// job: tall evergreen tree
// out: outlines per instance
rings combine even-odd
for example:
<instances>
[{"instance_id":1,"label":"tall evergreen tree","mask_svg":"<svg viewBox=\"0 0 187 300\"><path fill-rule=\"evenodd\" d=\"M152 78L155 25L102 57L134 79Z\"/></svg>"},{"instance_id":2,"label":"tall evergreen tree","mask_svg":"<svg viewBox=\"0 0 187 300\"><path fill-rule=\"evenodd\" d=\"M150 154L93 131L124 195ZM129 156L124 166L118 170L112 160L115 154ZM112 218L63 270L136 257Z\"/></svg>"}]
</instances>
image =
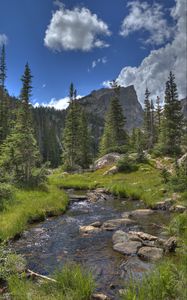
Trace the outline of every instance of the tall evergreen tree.
<instances>
[{"instance_id":1,"label":"tall evergreen tree","mask_svg":"<svg viewBox=\"0 0 187 300\"><path fill-rule=\"evenodd\" d=\"M5 49L5 45L2 46L2 47L0 59L0 86L4 91L5 89L5 81L7 76L6 73L7 69L6 64L6 58Z\"/></svg>"},{"instance_id":2,"label":"tall evergreen tree","mask_svg":"<svg viewBox=\"0 0 187 300\"><path fill-rule=\"evenodd\" d=\"M21 183L25 184L29 184L32 177L32 173L33 169L39 161L39 153L36 141L34 137L34 133L32 125L31 108L29 102L32 87L31 86L31 78L32 78L29 66L30 65L26 64L24 74L22 78L23 86L21 91L20 100L20 105L18 110L16 122L14 127L9 135L8 135L1 148L0 166L7 172L12 175L13 179Z\"/></svg>"},{"instance_id":3,"label":"tall evergreen tree","mask_svg":"<svg viewBox=\"0 0 187 300\"><path fill-rule=\"evenodd\" d=\"M156 138L155 138L156 140L154 141L158 142L158 138L160 134L161 128L161 122L162 112L162 108L160 103L160 99L157 95L156 103L155 118L155 124Z\"/></svg>"},{"instance_id":4,"label":"tall evergreen tree","mask_svg":"<svg viewBox=\"0 0 187 300\"><path fill-rule=\"evenodd\" d=\"M91 143L90 133L89 131L87 119L85 111L82 108L80 112L79 124L78 135L79 139L78 148L78 161L80 166L84 168L84 169L89 167L90 162L91 164L91 160L90 141Z\"/></svg>"},{"instance_id":5,"label":"tall evergreen tree","mask_svg":"<svg viewBox=\"0 0 187 300\"><path fill-rule=\"evenodd\" d=\"M151 124L152 122L151 117L152 119L151 108L150 95L148 88L147 87L145 92L144 109L144 128L143 126L144 132L144 138L145 148L150 150L152 142L151 139L151 129L152 131Z\"/></svg>"},{"instance_id":6,"label":"tall evergreen tree","mask_svg":"<svg viewBox=\"0 0 187 300\"><path fill-rule=\"evenodd\" d=\"M114 92L114 96L111 101L109 108L106 114L105 120L104 131L101 139L100 146L100 154L103 155L111 151L118 151L120 147L125 145L127 141L127 134L124 128L126 121L126 119L123 114L123 110L120 104L119 100L120 92L120 87L115 83L117 82L113 81L111 86Z\"/></svg>"},{"instance_id":7,"label":"tall evergreen tree","mask_svg":"<svg viewBox=\"0 0 187 300\"><path fill-rule=\"evenodd\" d=\"M70 100L67 114L65 122L65 126L63 134L63 142L62 140L63 148L63 152L62 156L63 162L64 167L67 169L73 170L78 162L78 151L77 153L78 145L78 137L79 117L79 105L76 100L76 91L74 87L73 83L71 83L69 92L69 96Z\"/></svg>"},{"instance_id":8,"label":"tall evergreen tree","mask_svg":"<svg viewBox=\"0 0 187 300\"><path fill-rule=\"evenodd\" d=\"M7 68L6 67L6 60L5 49L5 45L2 46L2 47L0 59L0 144L4 141L9 131L9 105L8 96L5 88L6 72Z\"/></svg>"},{"instance_id":9,"label":"tall evergreen tree","mask_svg":"<svg viewBox=\"0 0 187 300\"><path fill-rule=\"evenodd\" d=\"M181 104L179 100L178 102L178 97L177 86L175 82L175 78L174 73L170 72L168 80L166 83L165 96L164 112L163 114L162 127L160 141L161 139L161 147L163 154L173 155L177 155L180 153L181 139L182 129L182 125L183 117L181 109Z\"/></svg>"}]
</instances>

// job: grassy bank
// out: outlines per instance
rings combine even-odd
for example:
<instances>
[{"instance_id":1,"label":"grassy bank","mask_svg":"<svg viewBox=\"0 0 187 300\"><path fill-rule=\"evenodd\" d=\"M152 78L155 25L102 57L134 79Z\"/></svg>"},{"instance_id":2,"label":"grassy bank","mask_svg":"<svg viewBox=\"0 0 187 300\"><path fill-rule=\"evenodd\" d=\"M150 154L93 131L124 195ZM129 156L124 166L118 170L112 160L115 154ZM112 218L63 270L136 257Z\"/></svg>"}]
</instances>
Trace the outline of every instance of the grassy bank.
<instances>
[{"instance_id":1,"label":"grassy bank","mask_svg":"<svg viewBox=\"0 0 187 300\"><path fill-rule=\"evenodd\" d=\"M41 284L36 284L33 280L29 280L25 278L20 278L16 275L10 276L8 282L9 290L14 300L28 300L26 299L35 300L89 300L94 289L94 282L90 273L88 273L84 270L78 265L71 266L67 265L63 269L62 271L56 273L53 277L57 282L43 281L39 283Z\"/></svg>"},{"instance_id":2,"label":"grassy bank","mask_svg":"<svg viewBox=\"0 0 187 300\"><path fill-rule=\"evenodd\" d=\"M44 220L46 216L51 215L56 215L60 214L65 211L68 202L68 198L65 192L59 189L56 184L52 182L49 177L48 187L46 191L40 190L32 190L16 189L14 199L10 204L7 205L6 209L0 212L0 240L2 241L7 240L14 237L25 229L28 223L31 223L37 221Z\"/></svg>"},{"instance_id":3,"label":"grassy bank","mask_svg":"<svg viewBox=\"0 0 187 300\"><path fill-rule=\"evenodd\" d=\"M111 192L117 195L124 197L129 197L135 199L140 199L144 201L146 205L150 206L156 202L171 196L171 191L167 190L167 188L163 181L159 170L148 164L142 164L137 171L130 173L118 173L114 175L103 175L107 168L93 172L80 174L68 175L69 174L62 175L57 171L51 178L52 182L53 182L59 186L66 188L87 189L93 189L97 187L103 187L107 189Z\"/></svg>"}]
</instances>

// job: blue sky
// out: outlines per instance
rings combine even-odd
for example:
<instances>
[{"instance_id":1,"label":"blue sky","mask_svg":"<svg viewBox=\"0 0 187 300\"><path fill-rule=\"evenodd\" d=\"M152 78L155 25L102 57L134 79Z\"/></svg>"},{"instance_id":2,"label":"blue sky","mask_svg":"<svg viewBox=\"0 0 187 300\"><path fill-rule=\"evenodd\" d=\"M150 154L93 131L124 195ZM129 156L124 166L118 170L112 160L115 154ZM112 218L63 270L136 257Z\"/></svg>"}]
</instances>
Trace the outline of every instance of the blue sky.
<instances>
[{"instance_id":1,"label":"blue sky","mask_svg":"<svg viewBox=\"0 0 187 300\"><path fill-rule=\"evenodd\" d=\"M172 45L184 29L179 28L180 22L183 15L181 4L185 4L184 0L147 1L103 0L65 0L61 1L43 0L0 0L0 44L7 40L6 48L8 75L6 84L10 94L18 96L21 85L20 78L23 72L25 63L29 62L33 76L33 90L32 103L55 103L67 96L70 82L74 82L79 95L85 95L96 89L102 88L102 83L117 77L121 85L135 84L139 98L142 98L144 85L140 90L140 82L145 82L152 88L154 97L158 93L163 93L158 87L158 81L152 82L155 75L158 79L163 72L161 66L157 66L155 74L155 68L146 72L145 78L141 79L147 67L142 65L150 63L150 68L154 66L153 56L159 60L164 59L165 65L164 69L163 82L172 67L176 73L179 67L171 56L171 51L161 56L160 51L164 51L168 45ZM182 97L185 89L184 83L180 92ZM173 58L179 55L174 48ZM176 37L176 30L180 31ZM183 48L183 54L187 50ZM167 56L166 60L163 56Z\"/></svg>"}]
</instances>

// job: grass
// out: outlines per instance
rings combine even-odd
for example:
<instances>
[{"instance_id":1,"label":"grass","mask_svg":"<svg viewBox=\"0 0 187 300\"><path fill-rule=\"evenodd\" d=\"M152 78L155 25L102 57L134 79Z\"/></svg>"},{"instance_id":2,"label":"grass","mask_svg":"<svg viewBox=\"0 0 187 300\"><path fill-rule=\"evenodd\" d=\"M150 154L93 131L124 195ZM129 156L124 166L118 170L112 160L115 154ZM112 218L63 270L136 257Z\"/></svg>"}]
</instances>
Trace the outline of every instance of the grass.
<instances>
[{"instance_id":1,"label":"grass","mask_svg":"<svg viewBox=\"0 0 187 300\"><path fill-rule=\"evenodd\" d=\"M95 287L91 274L82 269L79 265L66 265L62 270L54 275L54 279L56 279L56 282L49 282L43 281L37 284L31 280L25 278L20 278L16 275L11 276L8 281L9 290L13 299L16 300L78 300L89 300L93 291Z\"/></svg>"},{"instance_id":2,"label":"grass","mask_svg":"<svg viewBox=\"0 0 187 300\"><path fill-rule=\"evenodd\" d=\"M171 196L171 191L165 192L166 188L165 184L162 182L162 178L159 171L155 167L148 164L142 164L137 171L130 173L118 173L114 175L109 175L103 176L104 173L108 168L103 169L88 173L68 175L69 174L61 175L59 171L55 172L52 176L51 180L55 182L59 186L64 188L87 189L93 189L97 187L103 187L107 189L111 192L117 195L124 197L129 197L135 199L140 199L144 201L147 206L152 206L155 202L160 201L167 197Z\"/></svg>"},{"instance_id":3,"label":"grass","mask_svg":"<svg viewBox=\"0 0 187 300\"><path fill-rule=\"evenodd\" d=\"M68 198L65 192L61 190L49 179L48 189L46 191L42 190L31 190L17 189L15 193L15 198L13 202L9 205L7 205L6 209L0 213L0 240L4 241L14 237L25 229L28 223L44 220L47 215L56 215L60 214L64 212L67 206Z\"/></svg>"}]
</instances>

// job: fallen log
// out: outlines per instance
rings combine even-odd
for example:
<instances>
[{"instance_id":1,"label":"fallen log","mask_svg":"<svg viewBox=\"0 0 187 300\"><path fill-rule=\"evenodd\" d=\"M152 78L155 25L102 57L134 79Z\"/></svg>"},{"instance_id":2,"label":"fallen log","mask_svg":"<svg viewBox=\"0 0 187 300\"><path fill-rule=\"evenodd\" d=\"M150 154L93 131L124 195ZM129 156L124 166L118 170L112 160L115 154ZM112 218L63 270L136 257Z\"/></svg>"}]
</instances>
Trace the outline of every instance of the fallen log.
<instances>
[{"instance_id":1,"label":"fallen log","mask_svg":"<svg viewBox=\"0 0 187 300\"><path fill-rule=\"evenodd\" d=\"M54 279L47 276L43 275L42 275L33 271L29 269L27 269L27 273L31 276L41 278L49 281L56 282L58 282Z\"/></svg>"}]
</instances>

